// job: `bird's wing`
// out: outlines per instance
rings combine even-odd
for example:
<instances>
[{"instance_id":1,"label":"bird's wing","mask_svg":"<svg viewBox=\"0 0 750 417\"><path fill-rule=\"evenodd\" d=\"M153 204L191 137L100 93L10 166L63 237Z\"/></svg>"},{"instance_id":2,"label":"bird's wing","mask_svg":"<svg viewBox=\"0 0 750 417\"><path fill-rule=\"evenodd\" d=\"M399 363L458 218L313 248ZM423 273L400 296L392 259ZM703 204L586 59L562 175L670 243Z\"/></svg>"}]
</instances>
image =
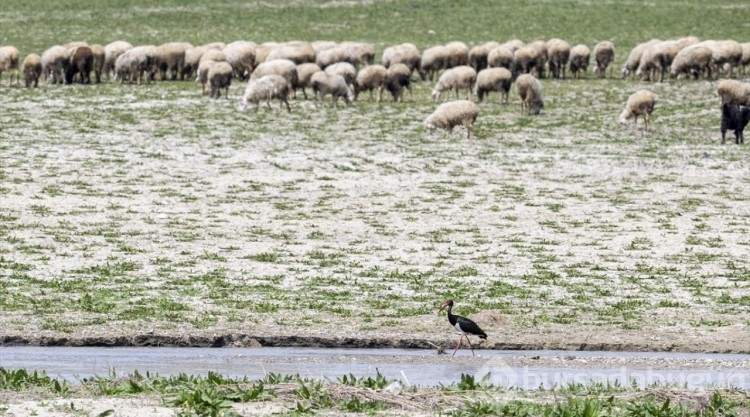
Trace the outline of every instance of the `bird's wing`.
<instances>
[{"instance_id":1,"label":"bird's wing","mask_svg":"<svg viewBox=\"0 0 750 417\"><path fill-rule=\"evenodd\" d=\"M481 337L486 338L487 336L485 332L473 321L467 318L463 317L458 317L458 323L462 331L471 334L477 335Z\"/></svg>"}]
</instances>

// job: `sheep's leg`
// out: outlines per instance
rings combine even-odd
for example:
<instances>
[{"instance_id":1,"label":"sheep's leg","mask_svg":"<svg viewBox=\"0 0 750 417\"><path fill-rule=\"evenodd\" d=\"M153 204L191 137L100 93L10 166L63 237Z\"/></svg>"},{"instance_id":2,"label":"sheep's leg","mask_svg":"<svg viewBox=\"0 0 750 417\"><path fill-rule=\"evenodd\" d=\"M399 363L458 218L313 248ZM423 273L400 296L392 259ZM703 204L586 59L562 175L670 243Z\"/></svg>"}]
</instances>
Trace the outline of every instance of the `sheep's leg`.
<instances>
[{"instance_id":1,"label":"sheep's leg","mask_svg":"<svg viewBox=\"0 0 750 417\"><path fill-rule=\"evenodd\" d=\"M725 143L725 139L726 129L723 125L721 131L722 136L722 140L721 143L723 144Z\"/></svg>"},{"instance_id":2,"label":"sheep's leg","mask_svg":"<svg viewBox=\"0 0 750 417\"><path fill-rule=\"evenodd\" d=\"M287 109L289 113L291 113L291 109L289 104L287 100L285 100L284 99L283 104L286 104Z\"/></svg>"},{"instance_id":3,"label":"sheep's leg","mask_svg":"<svg viewBox=\"0 0 750 417\"><path fill-rule=\"evenodd\" d=\"M382 85L378 87L378 97L377 101L378 103L382 101L382 97L383 89Z\"/></svg>"},{"instance_id":4,"label":"sheep's leg","mask_svg":"<svg viewBox=\"0 0 750 417\"><path fill-rule=\"evenodd\" d=\"M649 129L650 117L648 113L647 113L645 114L644 115L645 131L648 131Z\"/></svg>"}]
</instances>

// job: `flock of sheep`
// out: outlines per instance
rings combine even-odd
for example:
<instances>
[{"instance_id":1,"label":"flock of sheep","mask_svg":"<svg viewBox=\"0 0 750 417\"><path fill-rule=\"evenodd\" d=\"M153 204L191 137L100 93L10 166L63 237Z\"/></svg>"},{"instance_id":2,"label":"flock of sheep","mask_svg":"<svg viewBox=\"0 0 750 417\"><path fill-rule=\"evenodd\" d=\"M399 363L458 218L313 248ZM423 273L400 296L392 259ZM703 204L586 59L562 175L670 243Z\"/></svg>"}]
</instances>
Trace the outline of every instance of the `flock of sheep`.
<instances>
[{"instance_id":1,"label":"flock of sheep","mask_svg":"<svg viewBox=\"0 0 750 417\"><path fill-rule=\"evenodd\" d=\"M300 92L307 98L308 87L318 99L331 95L332 105L337 106L339 98L349 106L365 91L380 102L384 89L397 101L402 101L405 90L412 94L411 83L415 77L434 84L431 96L437 103L443 95L455 94L457 100L441 104L425 121L427 129L441 128L450 131L456 126L465 126L469 138L480 108L472 100L473 94L482 103L491 91L500 93L503 101L507 103L511 85L515 82L522 114L538 115L544 106L541 79L548 78L563 79L568 69L573 78L586 77L592 56L595 63L595 76L600 78L612 73L615 51L613 42L603 41L596 44L592 51L585 45L571 45L561 38L525 43L516 39L504 43L490 42L470 48L462 42L452 42L420 50L413 44L405 43L388 47L383 51L381 64L375 64L375 46L362 42L299 41L257 44L249 41L238 41L226 44L219 42L198 46L183 42L134 46L124 41L116 41L104 46L79 42L52 46L41 54L28 54L19 66L19 51L13 46L0 46L0 73L9 72L9 84L19 84L21 71L27 87L37 87L40 77L50 84L91 83L113 78L117 82L141 84L159 80L197 80L204 93L215 99L226 96L233 80L248 81L239 105L242 110L251 102L258 108L261 103L277 99L291 111L288 100ZM722 107L722 137L727 129L735 130L736 141L740 144L742 129L747 123L745 106L750 106L750 84L730 78L736 73L746 74L750 65L750 42L700 40L694 36L665 41L652 39L633 48L621 70L622 78L637 76L643 81L663 81L667 73L673 78L714 79L726 77L716 84ZM642 116L646 131L655 103L654 93L642 89L630 97L620 117L621 122ZM466 90L466 100L458 100L460 92Z\"/></svg>"}]
</instances>

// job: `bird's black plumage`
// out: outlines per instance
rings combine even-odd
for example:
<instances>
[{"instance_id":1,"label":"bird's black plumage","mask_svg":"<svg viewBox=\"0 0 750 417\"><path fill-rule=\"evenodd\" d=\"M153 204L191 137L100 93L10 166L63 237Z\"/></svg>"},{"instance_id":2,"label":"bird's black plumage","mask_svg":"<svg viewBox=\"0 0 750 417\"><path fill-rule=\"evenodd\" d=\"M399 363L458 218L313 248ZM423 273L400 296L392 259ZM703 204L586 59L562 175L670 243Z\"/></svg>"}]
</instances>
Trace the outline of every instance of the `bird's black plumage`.
<instances>
[{"instance_id":1,"label":"bird's black plumage","mask_svg":"<svg viewBox=\"0 0 750 417\"><path fill-rule=\"evenodd\" d=\"M450 324L461 333L456 350L454 350L454 355L460 346L463 338L465 336L473 353L473 346L472 346L468 336L469 334L478 336L481 339L487 339L487 335L474 321L462 316L456 315L452 313L453 301L449 299L442 306L439 311L441 311L447 307L448 319Z\"/></svg>"}]
</instances>

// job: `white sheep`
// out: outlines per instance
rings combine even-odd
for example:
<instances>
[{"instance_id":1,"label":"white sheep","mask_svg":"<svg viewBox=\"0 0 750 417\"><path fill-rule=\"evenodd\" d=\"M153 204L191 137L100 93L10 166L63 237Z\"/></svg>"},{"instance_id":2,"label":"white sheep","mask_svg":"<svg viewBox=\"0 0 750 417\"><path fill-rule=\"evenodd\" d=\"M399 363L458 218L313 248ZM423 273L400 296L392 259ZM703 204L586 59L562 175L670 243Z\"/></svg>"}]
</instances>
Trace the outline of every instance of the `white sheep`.
<instances>
[{"instance_id":1,"label":"white sheep","mask_svg":"<svg viewBox=\"0 0 750 417\"><path fill-rule=\"evenodd\" d=\"M248 83L239 104L239 110L244 111L249 103L256 103L256 112L258 111L260 102L265 100L269 108L271 108L270 101L274 99L278 99L281 105L286 104L288 112L292 112L288 100L290 87L285 78L277 74L270 74L255 79L251 79Z\"/></svg>"},{"instance_id":2,"label":"white sheep","mask_svg":"<svg viewBox=\"0 0 750 417\"><path fill-rule=\"evenodd\" d=\"M205 52L211 49L215 49L222 50L226 45L220 42L206 44L192 47L185 50L184 64L182 69L181 78L185 79L185 78L189 79L197 72L200 61Z\"/></svg>"},{"instance_id":3,"label":"white sheep","mask_svg":"<svg viewBox=\"0 0 750 417\"><path fill-rule=\"evenodd\" d=\"M742 50L743 51L741 61L740 73L744 75L748 73L748 69L750 66L750 42L746 42L741 44Z\"/></svg>"},{"instance_id":4,"label":"white sheep","mask_svg":"<svg viewBox=\"0 0 750 417\"><path fill-rule=\"evenodd\" d=\"M248 78L255 68L256 60L256 45L254 42L246 41L235 41L226 45L222 50L227 61L233 68L235 76L239 79L244 80Z\"/></svg>"},{"instance_id":5,"label":"white sheep","mask_svg":"<svg viewBox=\"0 0 750 417\"><path fill-rule=\"evenodd\" d=\"M467 99L470 99L473 87L478 73L471 67L467 65L461 65L447 70L441 75L432 92L431 96L434 101L438 101L442 92L447 90L454 91L458 99L460 89L467 89Z\"/></svg>"},{"instance_id":6,"label":"white sheep","mask_svg":"<svg viewBox=\"0 0 750 417\"><path fill-rule=\"evenodd\" d=\"M347 85L346 81L342 76L335 74L331 74L324 71L319 71L312 76L311 81L313 92L321 101L326 95L331 95L332 99L332 106L338 107L338 99L341 98L346 102L347 106L351 106L353 99L353 92Z\"/></svg>"},{"instance_id":7,"label":"white sheep","mask_svg":"<svg viewBox=\"0 0 750 417\"><path fill-rule=\"evenodd\" d=\"M487 42L481 45L477 45L469 50L469 65L471 66L478 72L488 67L489 51L501 45L497 42L491 41L492 42Z\"/></svg>"},{"instance_id":8,"label":"white sheep","mask_svg":"<svg viewBox=\"0 0 750 417\"><path fill-rule=\"evenodd\" d=\"M644 130L649 131L650 117L656 102L656 98L653 92L644 89L633 93L628 99L626 103L625 108L620 115L619 118L620 123L624 125L628 123L629 119L633 118L635 124L639 115L642 116L644 120Z\"/></svg>"},{"instance_id":9,"label":"white sheep","mask_svg":"<svg viewBox=\"0 0 750 417\"><path fill-rule=\"evenodd\" d=\"M312 88L311 81L312 75L321 70L321 69L317 64L313 63L303 63L296 66L297 74L297 83L294 89L296 94L296 89L301 89L305 99L309 98L308 97L305 90L306 87Z\"/></svg>"},{"instance_id":10,"label":"white sheep","mask_svg":"<svg viewBox=\"0 0 750 417\"><path fill-rule=\"evenodd\" d=\"M460 125L466 128L467 132L467 139L471 137L473 126L479 113L479 107L473 102L469 100L458 100L444 103L438 106L436 110L425 119L424 124L429 134L436 128L446 129L450 135L455 127Z\"/></svg>"},{"instance_id":11,"label":"white sheep","mask_svg":"<svg viewBox=\"0 0 750 417\"><path fill-rule=\"evenodd\" d=\"M553 38L546 43L549 56L549 69L553 78L565 78L565 69L569 61L571 50L569 43L561 39Z\"/></svg>"},{"instance_id":12,"label":"white sheep","mask_svg":"<svg viewBox=\"0 0 750 417\"><path fill-rule=\"evenodd\" d=\"M414 71L419 69L421 65L421 54L416 46L410 43L401 44L389 47L384 50L382 56L382 63L386 68L390 68L393 65L401 63L407 66L411 74Z\"/></svg>"},{"instance_id":13,"label":"white sheep","mask_svg":"<svg viewBox=\"0 0 750 417\"><path fill-rule=\"evenodd\" d=\"M449 52L449 57L447 63L446 61L447 67L445 68L451 68L464 65L469 66L469 50L468 46L464 43L460 41L452 41L445 45Z\"/></svg>"},{"instance_id":14,"label":"white sheep","mask_svg":"<svg viewBox=\"0 0 750 417\"><path fill-rule=\"evenodd\" d=\"M406 64L400 63L396 63L387 68L385 87L390 92L394 99L394 101L403 101L403 90L407 89L410 95L410 99L413 99L413 94L411 84L411 78L412 72Z\"/></svg>"},{"instance_id":15,"label":"white sheep","mask_svg":"<svg viewBox=\"0 0 750 417\"><path fill-rule=\"evenodd\" d=\"M351 63L357 67L363 67L374 64L375 46L371 43L346 41L341 43L340 45L346 49L348 56L347 62Z\"/></svg>"},{"instance_id":16,"label":"white sheep","mask_svg":"<svg viewBox=\"0 0 750 417\"><path fill-rule=\"evenodd\" d=\"M714 41L709 40L699 43L708 47L712 50L712 64L713 70L718 77L722 69L727 68L726 76L731 78L734 68L741 66L743 52L742 45L734 40Z\"/></svg>"},{"instance_id":17,"label":"white sheep","mask_svg":"<svg viewBox=\"0 0 750 417\"><path fill-rule=\"evenodd\" d=\"M508 102L509 91L512 83L512 74L509 69L502 67L498 68L486 68L478 73L476 81L476 94L479 102L483 102L491 91L495 91L500 92L504 103Z\"/></svg>"},{"instance_id":18,"label":"white sheep","mask_svg":"<svg viewBox=\"0 0 750 417\"><path fill-rule=\"evenodd\" d=\"M155 62L161 80L166 80L168 77L173 80L180 79L184 79L183 69L185 60L185 52L194 46L187 42L168 42L157 47Z\"/></svg>"},{"instance_id":19,"label":"white sheep","mask_svg":"<svg viewBox=\"0 0 750 417\"><path fill-rule=\"evenodd\" d=\"M22 64L26 87L38 87L38 80L42 73L42 69L41 58L39 55L33 53L26 56Z\"/></svg>"},{"instance_id":20,"label":"white sheep","mask_svg":"<svg viewBox=\"0 0 750 417\"><path fill-rule=\"evenodd\" d=\"M601 41L595 45L593 52L594 58L596 63L595 74L597 77L601 78L605 77L607 68L614 62L615 56L614 44L610 41Z\"/></svg>"},{"instance_id":21,"label":"white sheep","mask_svg":"<svg viewBox=\"0 0 750 417\"><path fill-rule=\"evenodd\" d=\"M348 86L353 89L355 80L357 75L357 71L355 66L348 62L339 62L328 66L324 70L330 74L334 74L342 76L345 80Z\"/></svg>"},{"instance_id":22,"label":"white sheep","mask_svg":"<svg viewBox=\"0 0 750 417\"><path fill-rule=\"evenodd\" d=\"M292 61L287 59L275 59L273 60L265 61L258 65L253 72L250 78L253 79L272 74L280 75L286 79L290 87L290 94L298 87L297 68L296 64Z\"/></svg>"},{"instance_id":23,"label":"white sheep","mask_svg":"<svg viewBox=\"0 0 750 417\"><path fill-rule=\"evenodd\" d=\"M720 105L726 104L750 106L750 83L743 82L736 80L726 79L718 82L716 88L720 101Z\"/></svg>"},{"instance_id":24,"label":"white sheep","mask_svg":"<svg viewBox=\"0 0 750 417\"><path fill-rule=\"evenodd\" d=\"M435 79L437 73L447 68L448 63L450 56L451 50L447 47L443 45L438 45L425 49L422 53L419 71L421 78L431 81Z\"/></svg>"},{"instance_id":25,"label":"white sheep","mask_svg":"<svg viewBox=\"0 0 750 417\"><path fill-rule=\"evenodd\" d=\"M96 83L100 83L103 71L105 60L106 55L105 54L104 46L99 44L94 44L90 46L92 53L93 59L92 68L95 75L95 79Z\"/></svg>"},{"instance_id":26,"label":"white sheep","mask_svg":"<svg viewBox=\"0 0 750 417\"><path fill-rule=\"evenodd\" d=\"M505 46L502 45L492 49L488 54L488 67L503 67L513 71L514 67L514 55L512 50Z\"/></svg>"},{"instance_id":27,"label":"white sheep","mask_svg":"<svg viewBox=\"0 0 750 417\"><path fill-rule=\"evenodd\" d=\"M521 113L526 114L535 115L539 114L544 105L543 95L541 82L530 74L521 74L516 80L516 89L521 101Z\"/></svg>"},{"instance_id":28,"label":"white sheep","mask_svg":"<svg viewBox=\"0 0 750 417\"><path fill-rule=\"evenodd\" d=\"M699 76L704 75L708 78L712 78L712 53L711 49L704 45L696 44L684 48L677 53L670 67L670 76L673 80L683 73L688 77L692 76L697 79Z\"/></svg>"},{"instance_id":29,"label":"white sheep","mask_svg":"<svg viewBox=\"0 0 750 417\"><path fill-rule=\"evenodd\" d=\"M360 70L357 74L354 85L354 101L358 98L359 93L363 91L369 91L371 99L373 99L373 90L377 90L378 95L377 102L382 101L382 93L386 82L387 74L387 69L381 65L370 65Z\"/></svg>"},{"instance_id":30,"label":"white sheep","mask_svg":"<svg viewBox=\"0 0 750 417\"><path fill-rule=\"evenodd\" d=\"M115 71L115 63L118 57L122 54L129 49L130 49L134 46L126 41L114 41L104 46L105 57L102 72L108 80L111 78L111 74Z\"/></svg>"},{"instance_id":31,"label":"white sheep","mask_svg":"<svg viewBox=\"0 0 750 417\"><path fill-rule=\"evenodd\" d=\"M586 74L590 59L590 49L585 45L581 44L577 44L570 49L569 65L572 76L576 79L581 78L581 73Z\"/></svg>"},{"instance_id":32,"label":"white sheep","mask_svg":"<svg viewBox=\"0 0 750 417\"><path fill-rule=\"evenodd\" d=\"M287 59L293 62L297 65L305 63L315 63L317 55L315 50L309 42L297 41L292 41L276 45L271 48L265 60L266 61L277 59Z\"/></svg>"},{"instance_id":33,"label":"white sheep","mask_svg":"<svg viewBox=\"0 0 750 417\"><path fill-rule=\"evenodd\" d=\"M20 84L19 63L19 54L18 49L12 46L4 46L0 48L0 78L2 73L7 71L9 75L9 79L8 86L11 86L14 76L16 80L16 84Z\"/></svg>"},{"instance_id":34,"label":"white sheep","mask_svg":"<svg viewBox=\"0 0 750 417\"><path fill-rule=\"evenodd\" d=\"M54 45L43 52L41 56L41 61L43 69L43 77L51 84L65 83L65 74L67 73L70 62L70 54L67 47L59 45Z\"/></svg>"},{"instance_id":35,"label":"white sheep","mask_svg":"<svg viewBox=\"0 0 750 417\"><path fill-rule=\"evenodd\" d=\"M675 40L664 41L656 43L648 47L643 51L636 74L642 77L643 81L649 81L654 79L657 71L659 74L659 81L662 82L667 71L679 51L690 45L698 43L698 39L694 37L688 37Z\"/></svg>"},{"instance_id":36,"label":"white sheep","mask_svg":"<svg viewBox=\"0 0 750 417\"><path fill-rule=\"evenodd\" d=\"M119 56L115 62L115 70L117 78L123 83L127 81L132 81L133 76L137 84L140 85L145 75L146 82L150 82L153 77L155 69L155 60L157 47L154 45L141 45L129 49Z\"/></svg>"},{"instance_id":37,"label":"white sheep","mask_svg":"<svg viewBox=\"0 0 750 417\"><path fill-rule=\"evenodd\" d=\"M324 50L317 54L315 63L323 69L330 65L340 62L348 62L354 66L354 62L349 62L352 60L348 52L348 49L344 46L338 45L332 48Z\"/></svg>"},{"instance_id":38,"label":"white sheep","mask_svg":"<svg viewBox=\"0 0 750 417\"><path fill-rule=\"evenodd\" d=\"M662 42L661 40L657 39L652 39L652 40L636 45L631 51L626 61L623 65L622 70L622 79L624 79L630 74L635 72L639 66L642 55L645 50L655 44Z\"/></svg>"},{"instance_id":39,"label":"white sheep","mask_svg":"<svg viewBox=\"0 0 750 417\"><path fill-rule=\"evenodd\" d=\"M513 64L514 66L513 71L520 74L524 74L528 73L532 74L541 75L543 72L542 62L544 61L543 50L536 45L525 45L515 51L513 57ZM549 61L551 66L553 61Z\"/></svg>"},{"instance_id":40,"label":"white sheep","mask_svg":"<svg viewBox=\"0 0 750 417\"><path fill-rule=\"evenodd\" d=\"M209 97L216 99L220 98L221 94L221 88L225 89L225 96L228 100L228 93L231 82L233 71L232 65L225 61L213 61L209 67L208 73L207 75L209 87Z\"/></svg>"}]
</instances>

